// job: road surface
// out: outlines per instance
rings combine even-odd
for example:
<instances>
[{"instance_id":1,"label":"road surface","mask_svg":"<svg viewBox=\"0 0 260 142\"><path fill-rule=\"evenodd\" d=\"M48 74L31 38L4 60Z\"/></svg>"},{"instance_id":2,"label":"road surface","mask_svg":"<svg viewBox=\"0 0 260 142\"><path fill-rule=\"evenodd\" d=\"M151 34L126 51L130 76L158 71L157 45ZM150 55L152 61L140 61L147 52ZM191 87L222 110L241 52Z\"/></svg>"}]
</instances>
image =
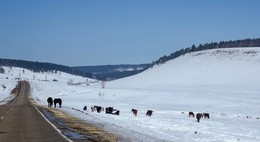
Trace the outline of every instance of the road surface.
<instances>
[{"instance_id":1,"label":"road surface","mask_svg":"<svg viewBox=\"0 0 260 142\"><path fill-rule=\"evenodd\" d=\"M30 94L30 86L28 82L26 81L20 81L20 90L18 95L14 101L8 104L0 106L0 141L3 142L67 142L67 140L54 129L36 109L35 107L31 105L28 99L28 95Z\"/></svg>"}]
</instances>

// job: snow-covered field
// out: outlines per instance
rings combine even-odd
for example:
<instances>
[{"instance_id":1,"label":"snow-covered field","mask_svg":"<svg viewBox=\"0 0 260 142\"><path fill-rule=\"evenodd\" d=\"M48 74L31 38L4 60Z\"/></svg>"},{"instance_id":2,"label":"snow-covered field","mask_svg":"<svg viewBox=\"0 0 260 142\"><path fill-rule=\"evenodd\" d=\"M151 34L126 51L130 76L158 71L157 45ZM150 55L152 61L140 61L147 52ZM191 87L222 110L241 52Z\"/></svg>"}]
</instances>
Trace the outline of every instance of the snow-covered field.
<instances>
[{"instance_id":1,"label":"snow-covered field","mask_svg":"<svg viewBox=\"0 0 260 142\"><path fill-rule=\"evenodd\" d=\"M107 129L124 137L123 141L150 141L201 142L260 142L260 71L260 48L233 48L231 49L219 49L196 52L179 57L162 65L156 66L144 72L134 76L110 82L106 82L104 90L101 86L101 83L94 80L71 75L64 73L33 73L27 70L23 73L22 69L18 68L14 68L9 72L9 68L5 66L6 74L0 74L1 84L6 84L10 88L14 87L16 83L14 78L19 77L31 81L33 98L40 104L47 105L46 99L50 96L54 98L62 98L64 107L60 109L89 122L95 123ZM112 106L121 111L119 116L102 113L91 112L89 108L95 105L105 107ZM188 118L188 111L199 112L206 112L210 113L210 119L202 119L200 123L196 122L195 118ZM84 106L89 107L85 114L69 108L74 108L82 110ZM155 111L151 117L147 117L145 114L148 109ZM138 110L138 115L134 117L131 111L132 107ZM2 94L8 95L7 90L0 89L1 99L3 100ZM68 85L69 81L75 83L80 85ZM56 78L58 82L51 81ZM4 79L8 76L8 80Z\"/></svg>"},{"instance_id":2,"label":"snow-covered field","mask_svg":"<svg viewBox=\"0 0 260 142\"><path fill-rule=\"evenodd\" d=\"M7 75L3 74L0 73L0 105L4 104L9 100L13 98L14 96L10 94L13 89L14 89L16 85L16 81L10 80Z\"/></svg>"}]
</instances>

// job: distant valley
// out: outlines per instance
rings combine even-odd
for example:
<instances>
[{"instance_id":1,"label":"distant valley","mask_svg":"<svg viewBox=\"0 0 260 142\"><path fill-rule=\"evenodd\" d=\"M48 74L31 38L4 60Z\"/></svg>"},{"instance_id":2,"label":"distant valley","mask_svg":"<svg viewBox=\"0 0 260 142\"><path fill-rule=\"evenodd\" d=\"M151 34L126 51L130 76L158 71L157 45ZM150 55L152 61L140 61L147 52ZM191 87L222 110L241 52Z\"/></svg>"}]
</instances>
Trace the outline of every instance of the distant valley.
<instances>
[{"instance_id":1,"label":"distant valley","mask_svg":"<svg viewBox=\"0 0 260 142\"><path fill-rule=\"evenodd\" d=\"M123 64L119 65L108 65L90 66L83 66L71 67L81 72L85 72L90 73L94 76L92 77L100 80L104 80L108 81L117 79L122 78L133 75L137 74L143 71L151 66L151 64Z\"/></svg>"}]
</instances>

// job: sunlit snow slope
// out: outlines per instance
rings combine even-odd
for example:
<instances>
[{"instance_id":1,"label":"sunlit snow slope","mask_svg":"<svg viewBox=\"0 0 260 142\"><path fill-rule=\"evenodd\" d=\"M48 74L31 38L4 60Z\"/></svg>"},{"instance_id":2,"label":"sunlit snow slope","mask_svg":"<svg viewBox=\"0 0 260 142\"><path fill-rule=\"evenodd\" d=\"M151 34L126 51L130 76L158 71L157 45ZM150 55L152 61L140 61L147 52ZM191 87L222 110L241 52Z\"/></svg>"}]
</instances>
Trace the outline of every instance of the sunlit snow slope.
<instances>
[{"instance_id":1,"label":"sunlit snow slope","mask_svg":"<svg viewBox=\"0 0 260 142\"><path fill-rule=\"evenodd\" d=\"M138 75L123 79L115 81L110 85L130 88L162 88L166 87L167 88L170 86L174 88L178 87L179 85L184 86L190 86L194 87L199 86L218 86L241 87L258 87L260 80L260 48L232 48L228 49L218 49L195 52L187 54L158 66L154 66L154 67Z\"/></svg>"}]
</instances>

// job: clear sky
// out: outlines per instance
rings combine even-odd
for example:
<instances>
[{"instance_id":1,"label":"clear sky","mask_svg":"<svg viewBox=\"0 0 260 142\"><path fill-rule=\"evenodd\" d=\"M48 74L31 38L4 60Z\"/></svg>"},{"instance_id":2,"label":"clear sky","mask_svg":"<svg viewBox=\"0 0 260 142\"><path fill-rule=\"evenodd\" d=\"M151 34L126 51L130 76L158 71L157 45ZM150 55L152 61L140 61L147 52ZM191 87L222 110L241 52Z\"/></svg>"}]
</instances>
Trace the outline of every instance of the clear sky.
<instances>
[{"instance_id":1,"label":"clear sky","mask_svg":"<svg viewBox=\"0 0 260 142\"><path fill-rule=\"evenodd\" d=\"M193 44L197 45L203 43L250 38L260 38L260 0L0 0L0 58L20 59L34 61L49 62L71 66L86 65L129 64L151 63L163 55L167 55L179 49L189 47Z\"/></svg>"}]
</instances>

